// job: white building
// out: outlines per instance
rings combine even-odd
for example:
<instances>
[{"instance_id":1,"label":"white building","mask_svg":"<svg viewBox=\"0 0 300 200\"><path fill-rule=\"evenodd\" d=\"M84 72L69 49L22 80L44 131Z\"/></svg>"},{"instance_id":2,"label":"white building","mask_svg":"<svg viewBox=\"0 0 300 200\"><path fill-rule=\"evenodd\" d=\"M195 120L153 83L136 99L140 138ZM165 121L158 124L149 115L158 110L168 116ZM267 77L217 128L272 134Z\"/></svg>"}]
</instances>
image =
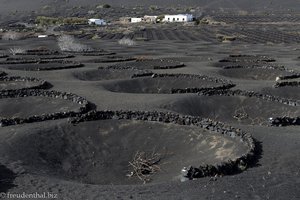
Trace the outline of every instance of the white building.
<instances>
[{"instance_id":1,"label":"white building","mask_svg":"<svg viewBox=\"0 0 300 200\"><path fill-rule=\"evenodd\" d=\"M47 38L49 36L47 35L38 35L38 38Z\"/></svg>"},{"instance_id":2,"label":"white building","mask_svg":"<svg viewBox=\"0 0 300 200\"><path fill-rule=\"evenodd\" d=\"M90 25L106 25L107 24L105 20L101 19L97 19L91 18L93 19L89 19L88 22Z\"/></svg>"},{"instance_id":3,"label":"white building","mask_svg":"<svg viewBox=\"0 0 300 200\"><path fill-rule=\"evenodd\" d=\"M132 23L137 23L142 22L142 18L131 18L130 21Z\"/></svg>"},{"instance_id":4,"label":"white building","mask_svg":"<svg viewBox=\"0 0 300 200\"><path fill-rule=\"evenodd\" d=\"M193 15L191 14L180 14L176 15L165 15L165 16L163 20L163 21L168 22L189 22L193 21Z\"/></svg>"}]
</instances>

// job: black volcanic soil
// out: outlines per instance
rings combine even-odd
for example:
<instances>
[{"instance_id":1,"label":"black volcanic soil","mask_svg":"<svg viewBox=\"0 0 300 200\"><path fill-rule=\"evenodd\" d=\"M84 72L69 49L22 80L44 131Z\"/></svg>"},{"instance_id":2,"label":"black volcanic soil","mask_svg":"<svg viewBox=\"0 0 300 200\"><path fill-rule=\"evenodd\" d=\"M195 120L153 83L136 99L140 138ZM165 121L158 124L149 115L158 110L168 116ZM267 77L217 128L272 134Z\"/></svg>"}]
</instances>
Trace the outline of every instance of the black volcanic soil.
<instances>
[{"instance_id":1,"label":"black volcanic soil","mask_svg":"<svg viewBox=\"0 0 300 200\"><path fill-rule=\"evenodd\" d=\"M157 85L162 84L167 92L173 86L180 87L193 86L198 87L209 83L195 82L190 86L191 80L172 80L155 82L150 78L127 79L127 75L119 77L129 80L114 80L112 75L91 74L86 77L94 81L81 81L73 75L83 72L96 70L100 67L110 67L108 63L85 63L85 68L62 69L58 71L34 71L12 70L0 65L1 70L12 76L33 77L49 81L56 91L69 92L82 96L94 104L97 110L131 110L175 112L178 107L183 111L197 115L217 118L252 135L256 139L259 150L256 165L251 165L246 171L229 176L209 177L183 182L172 179L181 167L194 159L198 162L219 162L215 155L221 145L210 151L208 143L199 147L200 151L195 150L196 138L188 146L185 142L191 130L196 130L196 133L207 134L194 127L177 128L179 126L168 127L164 124L160 126L149 123L130 123L117 129L128 122L111 120L105 123L96 121L80 123L74 126L69 124L67 119L10 126L0 128L0 191L20 194L49 192L58 194L58 199L148 199L170 199L181 200L218 199L222 200L243 199L299 199L300 195L299 189L300 149L299 126L275 127L267 126L267 118L274 115L289 114L299 115L299 108L253 98L213 96L208 97L186 94L157 94ZM151 69L154 73L187 74L199 74L233 80L236 85L235 89L259 92L272 88L272 94L299 100L297 87L274 88L273 72L266 75L259 75L259 71L249 72L259 76L257 80L251 80L241 71L232 72L235 77L219 75L220 68L213 67L215 63L231 54L258 55L265 55L276 59L276 63L263 63L272 66L283 66L287 69L297 70L299 63L299 41L297 21L280 24L276 21L272 24L262 25L261 19L252 14L240 15L229 16L236 24L222 24L191 26L155 24L145 31L147 36L152 35L153 40L145 41L137 41L135 46L127 47L119 45L117 39L101 39L89 40L90 33L80 35L82 44L89 44L96 49L103 49L109 52L116 52L117 56L131 57L138 56L155 59L166 58L185 63L185 67L163 70ZM102 162L106 155L113 155L113 162L123 161L122 166L127 165L129 154L145 147L152 149L157 145L166 146L173 149L175 153L184 157L172 157L174 165L168 166L165 176L155 176L153 181L144 185L138 181L129 183L123 168L118 168L116 174L106 167L108 162ZM225 4L229 7L236 7L240 12L243 7L249 10L260 7L264 11L263 15L270 20L295 16L295 10L265 13L265 8L285 8L287 4L292 8L299 9L295 1L251 2L253 1L210 1L203 5L217 10L210 12L197 1L196 3L200 8L194 12L196 16L209 15L224 20L223 12L231 14L231 10L218 10L221 4ZM41 97L25 97L21 99L1 99L0 112L8 116L48 113L78 106L64 101L54 103ZM32 10L45 5L49 1L26 1L22 0L6 1L0 5L1 20L16 22L16 17L24 17L24 21L34 20L34 13L29 15L16 10ZM1 52L6 52L13 47L23 47L30 50L43 45L51 49L58 49L55 37L42 38L34 38L12 41L0 41ZM71 1L69 10L57 3L59 9L53 9L58 16L84 16L88 10L94 10L93 4L87 11L73 6ZM96 10L97 13L106 13L116 19L125 15L132 16L141 15L138 7L131 11L114 7L106 10ZM240 34L241 38L229 43L220 43L215 39L218 31L231 35ZM263 123L253 123L248 119L240 121L234 118L232 114L246 114L253 118L263 118ZM97 58L91 56L76 54L74 61ZM176 8L169 10L158 10L154 13L179 13ZM228 143L219 150L230 149L233 143ZM109 129L109 135L100 135L100 129L105 132L105 128ZM149 88L156 93L142 93L141 91ZM235 113L237 106L243 106L245 110ZM107 90L106 85L114 88L118 93ZM7 18L3 13L14 10ZM93 149L102 150L97 152L94 160ZM48 12L37 12L37 15L47 15ZM127 89L125 93L114 86ZM255 20L258 24L243 23ZM224 141L224 137L218 137L216 141ZM148 5L144 14L150 14ZM112 38L113 34L108 34L104 37ZM92 160L99 161L94 167ZM183 13L189 12L179 6ZM240 155L234 151L230 156ZM128 35L134 38L138 34ZM196 154L184 155L191 152ZM119 178L122 173L125 177ZM172 105L172 111L168 109ZM178 161L182 158L182 164Z\"/></svg>"},{"instance_id":2,"label":"black volcanic soil","mask_svg":"<svg viewBox=\"0 0 300 200\"><path fill-rule=\"evenodd\" d=\"M66 100L56 98L42 97L36 97L30 96L28 97L10 98L6 98L0 99L0 118L10 118L17 117L24 118L35 115L39 115L58 112L76 111L79 109L80 105L77 104Z\"/></svg>"},{"instance_id":3,"label":"black volcanic soil","mask_svg":"<svg viewBox=\"0 0 300 200\"><path fill-rule=\"evenodd\" d=\"M271 102L253 97L251 98L243 96L199 96L195 95L180 99L175 101L169 102L165 105L162 106L163 108L180 113L186 115L198 116L206 118L209 118L224 122L231 123L251 124L260 125L268 125L268 119L272 117L273 118L280 116L288 116L295 117L300 115L300 111L299 107L295 107L281 104L276 102Z\"/></svg>"},{"instance_id":4,"label":"black volcanic soil","mask_svg":"<svg viewBox=\"0 0 300 200\"><path fill-rule=\"evenodd\" d=\"M81 123L75 126L61 121L57 123L50 122L50 126L45 127L46 123L38 123L31 126L24 127L18 131L13 133L10 131L5 132L4 137L13 136L10 140L12 145L18 147L18 149L11 148L11 146L3 144L1 146L1 152L7 151L13 160L21 160L26 171L44 176L65 180L70 180L79 183L84 183L104 185L115 184L113 185L141 184L142 182L136 177L130 177L126 176L132 169L129 165L137 152L158 153L162 156L159 162L161 170L151 176L152 183L164 182L174 180L180 180L180 171L185 166L198 166L203 163L212 164L220 163L227 160L236 158L246 152L247 148L237 140L217 134L213 134L198 127L193 127L170 124L166 124L155 122L148 122L129 120L101 120Z\"/></svg>"}]
</instances>

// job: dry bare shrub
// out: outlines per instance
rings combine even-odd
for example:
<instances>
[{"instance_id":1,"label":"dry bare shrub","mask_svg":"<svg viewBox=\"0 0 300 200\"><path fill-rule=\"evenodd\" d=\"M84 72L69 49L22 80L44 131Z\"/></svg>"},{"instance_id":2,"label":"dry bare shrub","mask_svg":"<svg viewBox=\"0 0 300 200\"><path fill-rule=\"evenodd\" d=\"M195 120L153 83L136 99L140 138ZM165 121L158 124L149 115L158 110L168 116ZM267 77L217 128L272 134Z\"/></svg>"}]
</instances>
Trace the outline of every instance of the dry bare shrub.
<instances>
[{"instance_id":1,"label":"dry bare shrub","mask_svg":"<svg viewBox=\"0 0 300 200\"><path fill-rule=\"evenodd\" d=\"M93 50L90 46L82 44L77 41L76 41L74 37L69 35L62 35L58 37L57 42L58 40L58 45L62 52L63 51L67 51L82 52L92 51Z\"/></svg>"},{"instance_id":2,"label":"dry bare shrub","mask_svg":"<svg viewBox=\"0 0 300 200\"><path fill-rule=\"evenodd\" d=\"M127 38L124 38L120 40L119 39L118 44L125 46L132 46L136 45L136 42L131 39Z\"/></svg>"},{"instance_id":3,"label":"dry bare shrub","mask_svg":"<svg viewBox=\"0 0 300 200\"><path fill-rule=\"evenodd\" d=\"M19 47L13 47L9 49L10 54L14 55L21 54L25 53L27 51L23 48Z\"/></svg>"},{"instance_id":4,"label":"dry bare shrub","mask_svg":"<svg viewBox=\"0 0 300 200\"><path fill-rule=\"evenodd\" d=\"M248 112L246 112L244 107L243 107L236 109L233 117L234 118L239 121L241 121L247 119L249 117L247 113Z\"/></svg>"},{"instance_id":5,"label":"dry bare shrub","mask_svg":"<svg viewBox=\"0 0 300 200\"><path fill-rule=\"evenodd\" d=\"M164 148L162 153L158 153L155 148L151 152L137 151L133 158L129 163L130 171L129 169L129 174L126 175L129 177L136 177L140 179L144 184L150 181L151 181L151 176L156 173L160 171L166 171L162 169L162 166L168 163L169 162L161 162L169 156L171 156L175 153L169 152Z\"/></svg>"},{"instance_id":6,"label":"dry bare shrub","mask_svg":"<svg viewBox=\"0 0 300 200\"><path fill-rule=\"evenodd\" d=\"M17 32L9 31L10 32L5 32L2 37L2 40L18 40L22 38L22 34Z\"/></svg>"},{"instance_id":7,"label":"dry bare shrub","mask_svg":"<svg viewBox=\"0 0 300 200\"><path fill-rule=\"evenodd\" d=\"M155 173L161 170L159 163L160 162L162 157L161 154L153 152L150 154L149 154L145 152L140 152L138 150L131 162L129 162L129 166L131 166L133 170L127 176L131 177L136 176L145 184L145 183L151 181L150 176Z\"/></svg>"}]
</instances>

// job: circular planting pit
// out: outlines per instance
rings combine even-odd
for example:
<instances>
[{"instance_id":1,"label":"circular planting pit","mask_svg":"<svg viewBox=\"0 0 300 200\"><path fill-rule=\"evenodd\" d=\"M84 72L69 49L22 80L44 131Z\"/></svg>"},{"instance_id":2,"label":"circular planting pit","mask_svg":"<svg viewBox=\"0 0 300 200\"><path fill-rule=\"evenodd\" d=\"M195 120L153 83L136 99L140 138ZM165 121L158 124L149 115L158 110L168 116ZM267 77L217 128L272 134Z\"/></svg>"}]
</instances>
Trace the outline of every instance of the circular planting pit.
<instances>
[{"instance_id":1,"label":"circular planting pit","mask_svg":"<svg viewBox=\"0 0 300 200\"><path fill-rule=\"evenodd\" d=\"M80 63L67 60L33 60L29 59L27 60L16 60L0 62L0 65L5 65L2 67L12 70L35 71L41 71L58 70L84 67L84 65Z\"/></svg>"},{"instance_id":2,"label":"circular planting pit","mask_svg":"<svg viewBox=\"0 0 300 200\"><path fill-rule=\"evenodd\" d=\"M22 160L22 166L29 173L71 181L83 183L103 185L122 185L179 181L208 176L234 174L242 171L253 164L256 151L255 143L250 135L241 131L218 122L186 116L153 112L112 112L92 112L74 119L71 124L63 121L33 124L29 127L23 125L21 129L15 129L9 145L4 144L1 148L8 152L11 160Z\"/></svg>"},{"instance_id":3,"label":"circular planting pit","mask_svg":"<svg viewBox=\"0 0 300 200\"><path fill-rule=\"evenodd\" d=\"M57 119L67 117L86 112L89 108L89 103L84 98L68 93L64 93L53 91L40 90L34 89L36 90L14 90L0 91L0 125L5 126L26 123L41 121L52 119Z\"/></svg>"},{"instance_id":4,"label":"circular planting pit","mask_svg":"<svg viewBox=\"0 0 300 200\"><path fill-rule=\"evenodd\" d=\"M221 75L227 77L240 79L255 80L275 80L277 76L278 77L281 76L291 75L294 73L282 69L262 68L230 68L228 69L223 69L218 72Z\"/></svg>"},{"instance_id":5,"label":"circular planting pit","mask_svg":"<svg viewBox=\"0 0 300 200\"><path fill-rule=\"evenodd\" d=\"M134 62L118 64L111 66L108 68L119 69L133 69L131 68L138 69L167 69L180 68L185 66L184 63L172 60L166 59L151 59L147 60L137 60Z\"/></svg>"},{"instance_id":6,"label":"circular planting pit","mask_svg":"<svg viewBox=\"0 0 300 200\"><path fill-rule=\"evenodd\" d=\"M150 76L134 78L130 80L126 80L113 83L105 84L104 87L108 90L113 92L132 93L164 93L168 94L173 93L196 93L203 90L216 89L228 89L234 86L232 83L224 80L210 77L206 76L185 74L154 74Z\"/></svg>"},{"instance_id":7,"label":"circular planting pit","mask_svg":"<svg viewBox=\"0 0 300 200\"><path fill-rule=\"evenodd\" d=\"M105 63L120 62L124 62L133 61L137 59L132 57L117 56L111 55L113 56L106 56L99 58L97 58L85 61L85 62L92 63Z\"/></svg>"},{"instance_id":8,"label":"circular planting pit","mask_svg":"<svg viewBox=\"0 0 300 200\"><path fill-rule=\"evenodd\" d=\"M299 101L298 103L298 107L296 102L278 98L267 95L262 95L249 92L236 91L222 92L217 91L212 94L204 94L192 96L188 96L165 104L160 107L182 114L203 117L217 120L228 123L236 123L256 125L269 125L269 118L275 118L281 116L286 116L295 117L300 115Z\"/></svg>"},{"instance_id":9,"label":"circular planting pit","mask_svg":"<svg viewBox=\"0 0 300 200\"><path fill-rule=\"evenodd\" d=\"M0 90L10 90L29 89L42 89L49 88L50 84L45 81L33 78L23 77L0 77Z\"/></svg>"},{"instance_id":10,"label":"circular planting pit","mask_svg":"<svg viewBox=\"0 0 300 200\"><path fill-rule=\"evenodd\" d=\"M97 70L92 70L86 71L74 72L73 75L78 79L84 81L98 81L103 80L122 79L126 79L131 78L134 76L148 75L152 75L153 74L151 71L132 69L114 69L100 68Z\"/></svg>"}]
</instances>

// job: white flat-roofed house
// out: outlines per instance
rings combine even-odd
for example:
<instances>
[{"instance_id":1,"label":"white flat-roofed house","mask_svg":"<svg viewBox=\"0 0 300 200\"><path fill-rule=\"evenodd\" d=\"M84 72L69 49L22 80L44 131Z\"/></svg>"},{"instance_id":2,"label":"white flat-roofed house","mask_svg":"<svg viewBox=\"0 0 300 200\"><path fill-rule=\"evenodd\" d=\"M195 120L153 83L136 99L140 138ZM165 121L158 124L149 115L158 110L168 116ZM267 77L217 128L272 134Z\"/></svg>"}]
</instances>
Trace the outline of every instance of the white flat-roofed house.
<instances>
[{"instance_id":1,"label":"white flat-roofed house","mask_svg":"<svg viewBox=\"0 0 300 200\"><path fill-rule=\"evenodd\" d=\"M130 18L130 22L133 23L137 23L142 22L142 18Z\"/></svg>"},{"instance_id":2,"label":"white flat-roofed house","mask_svg":"<svg viewBox=\"0 0 300 200\"><path fill-rule=\"evenodd\" d=\"M193 15L191 14L178 14L176 15L165 15L164 20L162 21L167 22L189 22L193 21Z\"/></svg>"},{"instance_id":3,"label":"white flat-roofed house","mask_svg":"<svg viewBox=\"0 0 300 200\"><path fill-rule=\"evenodd\" d=\"M47 35L38 35L38 38L47 38L49 36Z\"/></svg>"},{"instance_id":4,"label":"white flat-roofed house","mask_svg":"<svg viewBox=\"0 0 300 200\"><path fill-rule=\"evenodd\" d=\"M95 19L93 18L88 20L88 24L93 25L107 25L106 21L103 19Z\"/></svg>"}]
</instances>

